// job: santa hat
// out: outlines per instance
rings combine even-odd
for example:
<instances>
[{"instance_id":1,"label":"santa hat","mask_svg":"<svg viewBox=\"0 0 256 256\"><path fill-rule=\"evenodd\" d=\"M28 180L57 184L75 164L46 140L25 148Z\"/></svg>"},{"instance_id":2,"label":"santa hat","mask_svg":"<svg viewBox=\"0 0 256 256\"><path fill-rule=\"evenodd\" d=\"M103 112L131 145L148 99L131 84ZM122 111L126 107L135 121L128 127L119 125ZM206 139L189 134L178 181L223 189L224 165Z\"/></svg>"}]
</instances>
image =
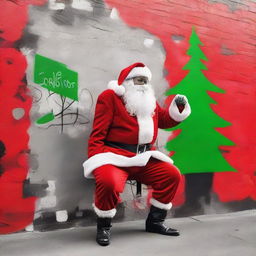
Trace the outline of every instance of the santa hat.
<instances>
[{"instance_id":1,"label":"santa hat","mask_svg":"<svg viewBox=\"0 0 256 256\"><path fill-rule=\"evenodd\" d=\"M149 81L151 80L152 76L151 72L148 67L147 67L142 63L139 62L135 63L122 70L119 75L118 80L114 80L109 82L108 85L108 89L114 90L117 95L121 96L125 93L125 89L123 85L122 85L125 80L133 78L139 76L143 76L147 77Z\"/></svg>"}]
</instances>

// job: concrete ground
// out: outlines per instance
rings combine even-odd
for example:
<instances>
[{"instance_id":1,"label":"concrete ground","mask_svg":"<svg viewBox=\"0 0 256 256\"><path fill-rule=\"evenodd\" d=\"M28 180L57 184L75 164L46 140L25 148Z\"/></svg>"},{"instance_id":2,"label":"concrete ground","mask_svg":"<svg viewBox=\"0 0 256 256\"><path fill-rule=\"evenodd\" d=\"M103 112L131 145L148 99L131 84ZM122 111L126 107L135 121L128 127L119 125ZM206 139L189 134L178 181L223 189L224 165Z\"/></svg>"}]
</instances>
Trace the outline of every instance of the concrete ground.
<instances>
[{"instance_id":1,"label":"concrete ground","mask_svg":"<svg viewBox=\"0 0 256 256\"><path fill-rule=\"evenodd\" d=\"M112 241L110 246L106 247L98 246L95 241L96 230L94 226L88 227L77 227L69 229L46 232L33 232L19 233L8 235L2 235L0 238L0 256L7 256L80 256L84 255L92 256L101 254L115 256L137 255L142 256L158 255L189 256L256 256L256 209L234 213L214 215L206 215L166 220L166 224L179 229L182 235L178 237L170 237L144 232L144 221L140 220L120 223L114 223L112 230Z\"/></svg>"}]
</instances>

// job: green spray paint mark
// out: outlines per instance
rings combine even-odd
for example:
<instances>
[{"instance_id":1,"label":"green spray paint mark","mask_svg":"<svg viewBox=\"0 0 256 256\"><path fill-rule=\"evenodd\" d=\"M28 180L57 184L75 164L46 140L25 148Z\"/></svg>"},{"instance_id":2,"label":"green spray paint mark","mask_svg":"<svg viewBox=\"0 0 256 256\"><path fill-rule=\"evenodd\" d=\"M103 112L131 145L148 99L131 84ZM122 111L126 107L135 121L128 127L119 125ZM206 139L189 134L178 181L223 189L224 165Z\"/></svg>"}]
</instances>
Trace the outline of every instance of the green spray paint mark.
<instances>
[{"instance_id":1,"label":"green spray paint mark","mask_svg":"<svg viewBox=\"0 0 256 256\"><path fill-rule=\"evenodd\" d=\"M55 117L53 113L51 112L49 113L48 113L36 120L36 123L39 124L44 124L49 122L53 120L54 120Z\"/></svg>"},{"instance_id":2,"label":"green spray paint mark","mask_svg":"<svg viewBox=\"0 0 256 256\"><path fill-rule=\"evenodd\" d=\"M78 101L78 73L67 68L66 65L61 63L45 57L38 54L35 55L34 74L34 82L47 89L58 94L69 98Z\"/></svg>"},{"instance_id":3,"label":"green spray paint mark","mask_svg":"<svg viewBox=\"0 0 256 256\"><path fill-rule=\"evenodd\" d=\"M231 125L231 124L220 117L211 109L210 104L217 104L206 92L210 91L218 93L225 93L225 91L212 84L204 75L201 70L207 70L207 68L201 61L201 59L207 61L206 57L198 45L203 45L193 28L192 33L189 40L190 46L187 53L191 57L187 64L182 68L185 70L189 70L189 72L183 80L174 87L167 91L166 95L172 95L181 94L186 95L190 104L192 111L191 115L185 120L177 126L168 130L172 130L181 129L181 133L166 144L166 150L175 152L172 158L183 174L192 173L218 172L229 171L237 171L224 159L218 146L228 145L233 147L234 143L216 131L215 128L220 127L225 127Z\"/></svg>"}]
</instances>

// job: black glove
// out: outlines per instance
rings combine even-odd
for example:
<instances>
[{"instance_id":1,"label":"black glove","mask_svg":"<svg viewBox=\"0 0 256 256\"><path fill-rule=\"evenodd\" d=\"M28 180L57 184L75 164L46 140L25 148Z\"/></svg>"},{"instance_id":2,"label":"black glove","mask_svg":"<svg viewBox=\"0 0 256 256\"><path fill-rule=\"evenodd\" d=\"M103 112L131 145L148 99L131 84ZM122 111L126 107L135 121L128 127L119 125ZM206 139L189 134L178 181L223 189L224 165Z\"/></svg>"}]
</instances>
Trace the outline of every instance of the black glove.
<instances>
[{"instance_id":1,"label":"black glove","mask_svg":"<svg viewBox=\"0 0 256 256\"><path fill-rule=\"evenodd\" d=\"M178 108L180 113L184 110L186 103L187 103L185 97L181 96L178 96L175 100L175 102Z\"/></svg>"}]
</instances>

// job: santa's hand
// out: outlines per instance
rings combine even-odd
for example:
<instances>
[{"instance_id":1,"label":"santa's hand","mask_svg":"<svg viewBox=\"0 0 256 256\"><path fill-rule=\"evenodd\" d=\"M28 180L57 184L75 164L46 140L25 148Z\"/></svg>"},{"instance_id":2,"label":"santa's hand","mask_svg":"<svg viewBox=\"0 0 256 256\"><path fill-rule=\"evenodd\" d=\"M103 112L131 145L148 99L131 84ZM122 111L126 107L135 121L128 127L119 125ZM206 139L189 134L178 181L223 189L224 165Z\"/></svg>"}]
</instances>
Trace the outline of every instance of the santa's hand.
<instances>
[{"instance_id":1,"label":"santa's hand","mask_svg":"<svg viewBox=\"0 0 256 256\"><path fill-rule=\"evenodd\" d=\"M170 106L169 109L169 113L171 118L178 122L180 122L187 118L190 115L191 111L190 105L189 105L187 97L185 95L181 95L177 94L172 101Z\"/></svg>"}]
</instances>

